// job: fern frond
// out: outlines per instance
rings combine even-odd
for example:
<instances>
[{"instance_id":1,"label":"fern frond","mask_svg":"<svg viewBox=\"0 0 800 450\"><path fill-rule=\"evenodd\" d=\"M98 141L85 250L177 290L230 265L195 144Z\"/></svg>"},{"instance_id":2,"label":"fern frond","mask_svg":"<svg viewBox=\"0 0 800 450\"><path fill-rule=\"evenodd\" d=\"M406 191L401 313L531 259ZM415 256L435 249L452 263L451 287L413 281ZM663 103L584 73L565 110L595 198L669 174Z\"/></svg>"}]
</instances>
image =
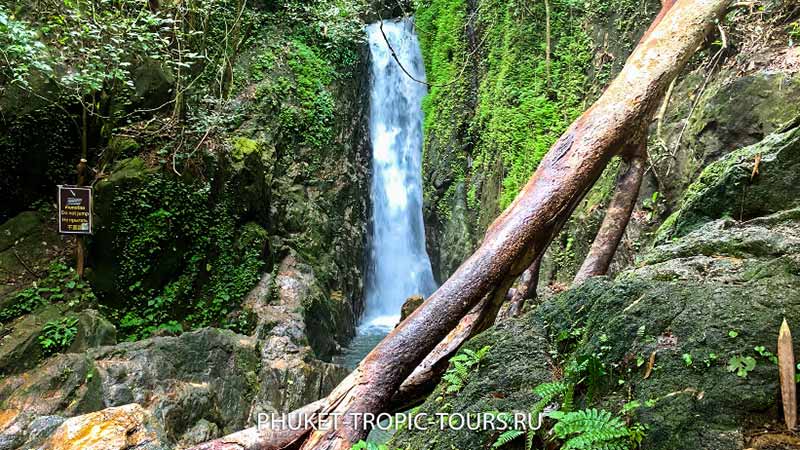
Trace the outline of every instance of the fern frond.
<instances>
[{"instance_id":1,"label":"fern frond","mask_svg":"<svg viewBox=\"0 0 800 450\"><path fill-rule=\"evenodd\" d=\"M513 430L508 430L502 433L495 442L491 448L499 448L505 445L514 440L520 436L524 434L524 432L520 430L512 429Z\"/></svg>"},{"instance_id":2,"label":"fern frond","mask_svg":"<svg viewBox=\"0 0 800 450\"><path fill-rule=\"evenodd\" d=\"M554 397L563 393L567 386L566 383L559 381L543 383L534 388L533 392L543 399L548 398L552 400Z\"/></svg>"},{"instance_id":3,"label":"fern frond","mask_svg":"<svg viewBox=\"0 0 800 450\"><path fill-rule=\"evenodd\" d=\"M571 386L571 384L559 381L554 382L544 383L534 387L534 393L540 397L540 400L536 402L530 411L531 416L535 418L544 411L544 409L556 399L568 392Z\"/></svg>"},{"instance_id":4,"label":"fern frond","mask_svg":"<svg viewBox=\"0 0 800 450\"><path fill-rule=\"evenodd\" d=\"M559 412L554 413L550 416L559 422L553 427L553 433L560 439L567 439L561 450L584 449L597 449L604 446L610 450L630 448L628 438L630 433L624 422L619 417L615 417L607 411L594 409L589 409L569 413Z\"/></svg>"},{"instance_id":5,"label":"fern frond","mask_svg":"<svg viewBox=\"0 0 800 450\"><path fill-rule=\"evenodd\" d=\"M537 432L533 430L529 430L526 436L525 450L532 450L533 442L533 440Z\"/></svg>"}]
</instances>

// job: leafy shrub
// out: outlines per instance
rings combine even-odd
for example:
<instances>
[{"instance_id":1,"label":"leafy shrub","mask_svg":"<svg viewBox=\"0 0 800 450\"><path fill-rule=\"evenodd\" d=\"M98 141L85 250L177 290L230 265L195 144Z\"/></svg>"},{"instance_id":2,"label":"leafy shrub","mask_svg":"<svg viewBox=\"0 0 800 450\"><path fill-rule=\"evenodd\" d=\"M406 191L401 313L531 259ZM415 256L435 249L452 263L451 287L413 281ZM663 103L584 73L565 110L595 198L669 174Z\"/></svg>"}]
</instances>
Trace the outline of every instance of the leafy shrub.
<instances>
[{"instance_id":1,"label":"leafy shrub","mask_svg":"<svg viewBox=\"0 0 800 450\"><path fill-rule=\"evenodd\" d=\"M0 310L0 322L8 322L24 314L29 313L46 304L66 301L70 307L80 303L91 303L95 302L95 297L89 285L79 279L75 271L62 262L55 262L50 265L47 276L34 282L31 286L16 293L10 305Z\"/></svg>"},{"instance_id":2,"label":"leafy shrub","mask_svg":"<svg viewBox=\"0 0 800 450\"><path fill-rule=\"evenodd\" d=\"M42 331L38 339L41 347L45 356L51 355L65 350L71 345L77 333L77 327L78 319L74 317L65 317L58 321L49 321L43 326Z\"/></svg>"}]
</instances>

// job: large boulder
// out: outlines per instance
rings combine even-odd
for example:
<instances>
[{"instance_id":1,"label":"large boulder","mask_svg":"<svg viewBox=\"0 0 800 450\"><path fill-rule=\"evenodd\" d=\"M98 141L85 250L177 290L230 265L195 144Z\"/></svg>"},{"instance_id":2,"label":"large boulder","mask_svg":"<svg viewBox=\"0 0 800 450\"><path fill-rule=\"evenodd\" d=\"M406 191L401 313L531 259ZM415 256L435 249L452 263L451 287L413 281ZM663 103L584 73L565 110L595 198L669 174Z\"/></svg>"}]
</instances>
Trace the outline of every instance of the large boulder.
<instances>
[{"instance_id":1,"label":"large boulder","mask_svg":"<svg viewBox=\"0 0 800 450\"><path fill-rule=\"evenodd\" d=\"M64 421L39 448L43 450L126 450L130 449L151 450L165 450L169 447L162 442L163 433L158 424L147 410L136 404L131 404L118 407L104 409L100 411L79 416Z\"/></svg>"},{"instance_id":2,"label":"large boulder","mask_svg":"<svg viewBox=\"0 0 800 450\"><path fill-rule=\"evenodd\" d=\"M800 194L800 184L791 182L796 155L800 154L797 124L763 140L758 146L728 155L720 164L729 170L710 172L689 190L695 193L676 217L691 217L691 225L645 254L636 266L611 280L601 276L550 298L522 318L502 322L468 343L469 349L492 348L458 393L447 393L443 384L418 411L430 414L438 412L470 413L528 410L540 398L532 392L536 385L563 378L571 363L586 362L575 393L574 408L601 408L617 413L631 400L642 405L630 414L630 420L648 427L641 449L656 450L682 448L723 450L797 448L796 439L783 431L777 367L773 362L779 326L785 317L795 329L800 323L800 212L793 201L768 200L779 198L796 199ZM499 431L433 430L401 431L392 445L417 449L487 448L497 439ZM752 157L757 149L762 155L761 178L754 178L750 189L763 192L763 208L745 206L745 221L726 216L727 207L739 211L741 203L730 205L730 198L740 198L742 182L752 176ZM760 434L765 430L771 431L769 440ZM703 214L689 214L702 206ZM775 447L776 442L793 443Z\"/></svg>"},{"instance_id":3,"label":"large boulder","mask_svg":"<svg viewBox=\"0 0 800 450\"><path fill-rule=\"evenodd\" d=\"M321 360L320 355L328 357L334 349L328 347L335 342L332 338L333 330L325 328L336 322L335 315L338 308L334 305L325 306L328 300L322 296L310 266L299 261L295 255L289 255L281 263L275 276L267 274L245 300L246 307L253 312L257 319L256 334L260 348L261 366L258 377L260 389L254 404L257 412L288 412L316 400L320 395L331 391L348 373L344 367Z\"/></svg>"},{"instance_id":4,"label":"large boulder","mask_svg":"<svg viewBox=\"0 0 800 450\"><path fill-rule=\"evenodd\" d=\"M662 226L657 239L661 241L681 236L695 229L712 218L727 217L737 220L745 220L800 206L797 188L800 183L800 115L762 141L755 144L735 151L726 157L709 165L687 190L679 208Z\"/></svg>"},{"instance_id":5,"label":"large boulder","mask_svg":"<svg viewBox=\"0 0 800 450\"><path fill-rule=\"evenodd\" d=\"M40 362L44 355L43 350L39 342L43 327L46 323L60 319L64 310L58 305L48 305L41 308L34 313L20 318L7 325L8 334L0 338L0 375L15 374L34 367Z\"/></svg>"},{"instance_id":6,"label":"large boulder","mask_svg":"<svg viewBox=\"0 0 800 450\"><path fill-rule=\"evenodd\" d=\"M198 434L196 427L202 420L215 424L217 433L229 433L245 427L249 423L251 403L259 391L258 378L259 359L255 340L229 331L204 329L175 337L165 336L141 341L91 349L84 353L63 354L50 359L32 371L0 380L0 450L19 448L36 429L37 420L52 416L71 417L136 402L156 417L169 442L179 442L187 432L191 437Z\"/></svg>"}]
</instances>

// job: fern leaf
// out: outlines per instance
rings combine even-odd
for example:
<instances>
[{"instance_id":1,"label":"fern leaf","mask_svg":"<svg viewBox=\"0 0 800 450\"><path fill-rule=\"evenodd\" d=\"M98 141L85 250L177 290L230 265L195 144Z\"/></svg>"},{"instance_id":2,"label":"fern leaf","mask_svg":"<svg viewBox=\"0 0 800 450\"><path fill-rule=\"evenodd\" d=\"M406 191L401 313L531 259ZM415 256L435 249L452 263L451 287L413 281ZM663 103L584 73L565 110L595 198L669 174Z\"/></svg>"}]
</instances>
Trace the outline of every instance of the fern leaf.
<instances>
[{"instance_id":1,"label":"fern leaf","mask_svg":"<svg viewBox=\"0 0 800 450\"><path fill-rule=\"evenodd\" d=\"M491 448L499 448L505 445L514 440L523 434L523 431L514 429L508 430L502 433L495 442Z\"/></svg>"}]
</instances>

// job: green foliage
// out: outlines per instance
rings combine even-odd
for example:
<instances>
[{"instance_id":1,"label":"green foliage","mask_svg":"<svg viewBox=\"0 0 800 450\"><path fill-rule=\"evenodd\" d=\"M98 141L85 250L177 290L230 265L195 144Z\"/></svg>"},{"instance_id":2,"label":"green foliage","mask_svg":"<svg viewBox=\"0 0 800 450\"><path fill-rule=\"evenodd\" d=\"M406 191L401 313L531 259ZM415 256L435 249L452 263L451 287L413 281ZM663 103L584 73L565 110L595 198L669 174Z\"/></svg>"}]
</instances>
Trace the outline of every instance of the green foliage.
<instances>
[{"instance_id":1,"label":"green foliage","mask_svg":"<svg viewBox=\"0 0 800 450\"><path fill-rule=\"evenodd\" d=\"M768 360L773 364L778 365L778 359L776 355L769 351L763 346L757 346L753 349L758 355Z\"/></svg>"},{"instance_id":2,"label":"green foliage","mask_svg":"<svg viewBox=\"0 0 800 450\"><path fill-rule=\"evenodd\" d=\"M498 448L502 447L506 445L512 441L524 435L526 433L522 430L516 429L509 429L500 434L492 446L492 448Z\"/></svg>"},{"instance_id":3,"label":"green foliage","mask_svg":"<svg viewBox=\"0 0 800 450\"><path fill-rule=\"evenodd\" d=\"M651 221L655 218L662 212L664 207L664 203L659 192L655 191L651 196L651 197L644 200L642 205L642 209L648 212L647 215L647 220Z\"/></svg>"},{"instance_id":4,"label":"green foliage","mask_svg":"<svg viewBox=\"0 0 800 450\"><path fill-rule=\"evenodd\" d=\"M466 1L461 0L431 0L417 2L416 20L429 81L433 84L423 106L425 113L426 144L450 142L456 133L466 134L472 148L470 173L454 175L474 183L468 188L470 208L493 211L495 205L479 208L477 191L495 188L476 185L502 167L499 174L502 184L498 207L503 208L510 203L535 169L542 157L566 127L582 110L592 46L571 3L566 1L551 1L551 51L549 64L545 54L545 9L543 3L525 3L494 0L482 4L475 15L468 14ZM470 116L471 79L473 73L480 73L475 116ZM471 28L482 30L478 36L465 36ZM479 50L467 48L466 42L478 42ZM466 162L465 154L447 155ZM484 176L471 179L472 173Z\"/></svg>"},{"instance_id":5,"label":"green foliage","mask_svg":"<svg viewBox=\"0 0 800 450\"><path fill-rule=\"evenodd\" d=\"M36 33L27 22L15 19L13 15L7 11L4 6L0 4L0 55L5 63L0 66L0 80L4 80L10 85L19 84L26 88L30 86L28 76L33 71L49 74L53 70L45 60L46 56L45 46L37 37Z\"/></svg>"},{"instance_id":6,"label":"green foliage","mask_svg":"<svg viewBox=\"0 0 800 450\"><path fill-rule=\"evenodd\" d=\"M789 43L790 47L796 46L800 40L800 19L790 23L788 27Z\"/></svg>"},{"instance_id":7,"label":"green foliage","mask_svg":"<svg viewBox=\"0 0 800 450\"><path fill-rule=\"evenodd\" d=\"M385 444L380 444L368 441L361 440L352 446L350 450L389 450L389 447Z\"/></svg>"},{"instance_id":8,"label":"green foliage","mask_svg":"<svg viewBox=\"0 0 800 450\"><path fill-rule=\"evenodd\" d=\"M160 328L175 332L209 325L228 326L240 331L250 325L237 318L231 325L227 321L228 316L237 309L240 301L257 282L264 264L260 254L266 238L258 229L239 228L233 201L225 195L221 198L214 198L210 185L203 183L187 183L161 171L149 176L140 184L117 190L109 209L114 245L111 250L119 266L112 284L125 287L127 299L123 304L109 306L107 314L119 321L121 333L130 340L145 338ZM180 274L163 286L156 282L175 272Z\"/></svg>"},{"instance_id":9,"label":"green foliage","mask_svg":"<svg viewBox=\"0 0 800 450\"><path fill-rule=\"evenodd\" d=\"M753 357L747 356L737 355L730 358L728 362L727 371L735 373L738 377L746 378L751 371L756 367L756 361Z\"/></svg>"},{"instance_id":10,"label":"green foliage","mask_svg":"<svg viewBox=\"0 0 800 450\"><path fill-rule=\"evenodd\" d=\"M77 333L77 327L78 319L73 317L65 317L58 321L49 321L43 326L42 331L38 338L39 343L45 356L66 350L72 343Z\"/></svg>"},{"instance_id":11,"label":"green foliage","mask_svg":"<svg viewBox=\"0 0 800 450\"><path fill-rule=\"evenodd\" d=\"M544 437L550 436L561 441L560 449L629 449L638 447L644 437L645 427L638 423L628 427L623 420L624 416L641 406L639 402L628 402L616 416L606 410L588 409L572 411L572 398L576 385L568 381L555 381L538 385L533 392L540 398L529 411L530 417L537 418L544 416L550 417L556 422L549 430L539 429L518 430L514 429L503 432L495 441L492 448L499 448L524 435L526 436L525 449L531 450L537 435ZM565 375L571 378L577 378L581 373L570 372ZM562 400L562 405L555 404L556 410L551 409L557 400Z\"/></svg>"},{"instance_id":12,"label":"green foliage","mask_svg":"<svg viewBox=\"0 0 800 450\"><path fill-rule=\"evenodd\" d=\"M295 0L283 3L287 19L296 26L295 36L310 45L315 45L326 54L326 58L334 64L341 73L349 73L359 59L358 46L365 41L363 17L368 6L367 2L362 0L322 0L311 2Z\"/></svg>"},{"instance_id":13,"label":"green foliage","mask_svg":"<svg viewBox=\"0 0 800 450\"><path fill-rule=\"evenodd\" d=\"M480 363L490 350L490 346L486 346L476 351L469 349L463 349L457 355L450 359L451 364L445 373L442 378L445 393L451 394L459 392L464 387L471 372L478 367Z\"/></svg>"},{"instance_id":14,"label":"green foliage","mask_svg":"<svg viewBox=\"0 0 800 450\"><path fill-rule=\"evenodd\" d=\"M555 411L549 416L557 422L552 429L553 434L559 439L564 441L561 447L562 450L579 449L616 450L630 449L635 441L641 439L638 430L635 440L632 437L631 431L625 424L621 418L614 416L608 411L592 409L569 412Z\"/></svg>"},{"instance_id":15,"label":"green foliage","mask_svg":"<svg viewBox=\"0 0 800 450\"><path fill-rule=\"evenodd\" d=\"M61 302L66 302L69 307L80 303L87 304L93 303L96 299L89 285L78 279L76 272L65 264L61 262L55 262L50 265L47 275L43 278L34 282L31 286L16 293L12 302L6 307L0 310L0 323L8 322L24 314L29 313L46 304Z\"/></svg>"}]
</instances>

